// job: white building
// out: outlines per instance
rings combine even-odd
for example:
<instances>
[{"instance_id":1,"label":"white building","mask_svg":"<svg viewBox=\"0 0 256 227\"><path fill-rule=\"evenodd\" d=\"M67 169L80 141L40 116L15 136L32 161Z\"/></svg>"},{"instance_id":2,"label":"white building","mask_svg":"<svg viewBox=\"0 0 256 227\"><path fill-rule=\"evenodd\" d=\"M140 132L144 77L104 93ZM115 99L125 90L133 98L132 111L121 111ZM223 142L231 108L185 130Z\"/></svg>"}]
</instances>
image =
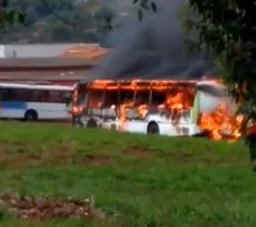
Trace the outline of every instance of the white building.
<instances>
[{"instance_id":1,"label":"white building","mask_svg":"<svg viewBox=\"0 0 256 227\"><path fill-rule=\"evenodd\" d=\"M14 44L0 45L0 59L3 58L47 58L56 57L60 55L65 51L71 47L79 45L79 43L68 43L64 44ZM86 44L86 46L99 46L98 42L97 44Z\"/></svg>"}]
</instances>

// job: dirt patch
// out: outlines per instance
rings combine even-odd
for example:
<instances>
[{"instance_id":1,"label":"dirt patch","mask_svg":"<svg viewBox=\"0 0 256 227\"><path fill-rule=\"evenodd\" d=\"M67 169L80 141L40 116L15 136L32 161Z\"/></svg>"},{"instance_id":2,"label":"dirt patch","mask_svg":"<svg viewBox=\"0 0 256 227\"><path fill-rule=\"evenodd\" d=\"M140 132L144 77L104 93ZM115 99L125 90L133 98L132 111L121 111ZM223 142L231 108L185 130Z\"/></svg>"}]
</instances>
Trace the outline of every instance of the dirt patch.
<instances>
[{"instance_id":1,"label":"dirt patch","mask_svg":"<svg viewBox=\"0 0 256 227\"><path fill-rule=\"evenodd\" d=\"M82 155L59 153L54 153L46 152L48 153L38 154L31 154L13 155L11 156L3 154L0 154L0 167L3 168L20 168L30 166L44 165L51 166L58 166L74 164L77 165L82 165L87 164L85 165L99 166L103 165L104 166L111 164L113 160L113 158L109 156L101 155Z\"/></svg>"},{"instance_id":2,"label":"dirt patch","mask_svg":"<svg viewBox=\"0 0 256 227\"><path fill-rule=\"evenodd\" d=\"M83 164L96 166L103 165L108 165L112 163L113 157L101 154L86 154L77 151L77 143L70 141L70 143L64 142L60 142L59 146L55 145L51 146L39 145L32 147L32 148L28 146L21 143L12 143L0 141L0 168L20 168L29 166L44 165L70 165L68 164L85 165Z\"/></svg>"},{"instance_id":3,"label":"dirt patch","mask_svg":"<svg viewBox=\"0 0 256 227\"><path fill-rule=\"evenodd\" d=\"M3 168L17 168L30 165L36 165L40 163L41 162L41 158L40 155L36 154L9 154L2 151L0 153L0 167Z\"/></svg>"},{"instance_id":4,"label":"dirt patch","mask_svg":"<svg viewBox=\"0 0 256 227\"><path fill-rule=\"evenodd\" d=\"M99 166L103 166L108 165L112 163L113 159L112 157L106 155L96 154L88 154L84 155L80 154L79 155L75 154L61 153L56 153L50 154L51 153L47 154L46 156L46 154L42 157L41 162L42 163L46 165L66 165L70 164L81 165L87 164L85 165Z\"/></svg>"},{"instance_id":5,"label":"dirt patch","mask_svg":"<svg viewBox=\"0 0 256 227\"><path fill-rule=\"evenodd\" d=\"M101 166L105 166L111 164L113 160L112 157L107 156L103 155L82 155L59 153L44 153L44 154L37 156L31 156L33 157L26 155L13 158L15 159L5 160L1 162L0 163L5 164L4 166L11 167L9 166L18 167L22 167L34 165L48 165L60 166L73 164L78 165L82 165Z\"/></svg>"},{"instance_id":6,"label":"dirt patch","mask_svg":"<svg viewBox=\"0 0 256 227\"><path fill-rule=\"evenodd\" d=\"M136 158L149 158L153 156L151 155L153 155L151 151L144 149L136 147L131 147L129 148L125 148L123 152L124 154L129 155Z\"/></svg>"},{"instance_id":7,"label":"dirt patch","mask_svg":"<svg viewBox=\"0 0 256 227\"><path fill-rule=\"evenodd\" d=\"M174 152L173 154L175 162L176 161L182 163L192 162L197 159L196 155L189 151L185 151L181 150L182 151Z\"/></svg>"},{"instance_id":8,"label":"dirt patch","mask_svg":"<svg viewBox=\"0 0 256 227\"><path fill-rule=\"evenodd\" d=\"M83 159L84 162L92 165L108 165L112 163L113 159L111 157L104 155L85 155Z\"/></svg>"},{"instance_id":9,"label":"dirt patch","mask_svg":"<svg viewBox=\"0 0 256 227\"><path fill-rule=\"evenodd\" d=\"M55 219L59 218L64 219L75 217L80 218L94 219L103 220L106 218L106 214L100 210L95 208L93 199L76 200L71 198L65 199L53 199L37 198L20 196L10 195L0 195L0 200L10 213L15 214L22 218L32 220L36 220Z\"/></svg>"},{"instance_id":10,"label":"dirt patch","mask_svg":"<svg viewBox=\"0 0 256 227\"><path fill-rule=\"evenodd\" d=\"M18 153L22 153L27 150L28 150L28 146L26 144L19 141L11 142L13 143L6 141L2 140L1 142L0 140L0 148L1 152L13 153L14 152Z\"/></svg>"}]
</instances>

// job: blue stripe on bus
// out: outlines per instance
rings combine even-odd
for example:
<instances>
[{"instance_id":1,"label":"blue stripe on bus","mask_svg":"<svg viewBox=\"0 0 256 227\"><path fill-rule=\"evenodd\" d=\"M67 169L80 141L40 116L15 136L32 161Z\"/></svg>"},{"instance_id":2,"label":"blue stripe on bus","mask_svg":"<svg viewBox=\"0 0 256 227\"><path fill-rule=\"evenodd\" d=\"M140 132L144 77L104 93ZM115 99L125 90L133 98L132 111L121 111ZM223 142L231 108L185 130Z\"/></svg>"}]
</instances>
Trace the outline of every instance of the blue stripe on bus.
<instances>
[{"instance_id":1,"label":"blue stripe on bus","mask_svg":"<svg viewBox=\"0 0 256 227\"><path fill-rule=\"evenodd\" d=\"M2 102L0 100L0 109L26 109L26 103L24 102L19 102L15 101L11 102L6 101Z\"/></svg>"}]
</instances>

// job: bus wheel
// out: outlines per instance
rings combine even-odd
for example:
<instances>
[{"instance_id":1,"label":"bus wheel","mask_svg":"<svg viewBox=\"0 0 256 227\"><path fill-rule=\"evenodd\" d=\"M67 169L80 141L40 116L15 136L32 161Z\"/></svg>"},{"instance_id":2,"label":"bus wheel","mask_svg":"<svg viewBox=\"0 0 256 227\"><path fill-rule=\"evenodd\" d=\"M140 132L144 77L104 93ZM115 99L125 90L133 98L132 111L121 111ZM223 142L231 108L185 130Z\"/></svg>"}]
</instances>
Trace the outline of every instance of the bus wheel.
<instances>
[{"instance_id":1,"label":"bus wheel","mask_svg":"<svg viewBox=\"0 0 256 227\"><path fill-rule=\"evenodd\" d=\"M191 137L204 137L202 138L208 137L208 134L204 132L199 133L195 134Z\"/></svg>"},{"instance_id":2,"label":"bus wheel","mask_svg":"<svg viewBox=\"0 0 256 227\"><path fill-rule=\"evenodd\" d=\"M88 120L86 127L89 128L97 128L97 122L93 119L89 119L91 120Z\"/></svg>"},{"instance_id":3,"label":"bus wheel","mask_svg":"<svg viewBox=\"0 0 256 227\"><path fill-rule=\"evenodd\" d=\"M157 123L155 122L150 122L148 125L147 130L147 134L159 134L159 127Z\"/></svg>"},{"instance_id":4,"label":"bus wheel","mask_svg":"<svg viewBox=\"0 0 256 227\"><path fill-rule=\"evenodd\" d=\"M72 125L76 128L83 128L83 125L81 123L77 122L76 123Z\"/></svg>"},{"instance_id":5,"label":"bus wheel","mask_svg":"<svg viewBox=\"0 0 256 227\"><path fill-rule=\"evenodd\" d=\"M24 120L29 121L36 121L38 119L38 115L36 111L34 110L29 110L25 113Z\"/></svg>"},{"instance_id":6,"label":"bus wheel","mask_svg":"<svg viewBox=\"0 0 256 227\"><path fill-rule=\"evenodd\" d=\"M72 119L72 126L76 128L83 128L84 125L83 124L81 121L80 117L76 116L73 116Z\"/></svg>"}]
</instances>

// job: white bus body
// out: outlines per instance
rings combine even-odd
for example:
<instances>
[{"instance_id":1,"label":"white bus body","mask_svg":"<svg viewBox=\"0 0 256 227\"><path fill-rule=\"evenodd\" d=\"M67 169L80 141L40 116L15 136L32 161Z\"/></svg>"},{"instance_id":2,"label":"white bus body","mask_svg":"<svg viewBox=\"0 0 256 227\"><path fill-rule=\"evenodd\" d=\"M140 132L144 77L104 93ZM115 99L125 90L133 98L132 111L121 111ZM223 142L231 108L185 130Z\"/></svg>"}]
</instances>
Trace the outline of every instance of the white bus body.
<instances>
[{"instance_id":1,"label":"white bus body","mask_svg":"<svg viewBox=\"0 0 256 227\"><path fill-rule=\"evenodd\" d=\"M149 134L148 128L153 124L157 125L159 130L156 134L170 136L190 136L199 134L201 131L196 122L193 122L190 112L188 112L183 114L183 115L179 120L179 124L173 124L171 119L165 115L157 114L150 114L144 119L139 120L133 119L128 120L124 123L119 119L117 118L113 120L104 120L101 118L94 118L97 123L97 127L107 129L127 132L134 133ZM88 122L88 117L81 117L81 122L84 128Z\"/></svg>"},{"instance_id":2,"label":"white bus body","mask_svg":"<svg viewBox=\"0 0 256 227\"><path fill-rule=\"evenodd\" d=\"M10 83L0 83L0 119L13 119L36 120L68 120L70 117L68 106L72 92L73 88L72 86L46 85L32 84Z\"/></svg>"},{"instance_id":3,"label":"white bus body","mask_svg":"<svg viewBox=\"0 0 256 227\"><path fill-rule=\"evenodd\" d=\"M171 136L191 136L200 134L203 130L198 126L199 114L203 112L210 112L216 109L219 104L223 103L223 99L227 97L223 85L209 81L204 81L202 82L195 82L194 86L196 90L191 109L182 112L177 123L173 123L169 113L165 111L157 111L151 112L150 110L144 118L133 117L129 117L125 122L118 117L117 110L109 107L103 108L99 108L87 109L85 114L77 115L73 114L73 124L77 127L96 127L136 133L144 133L142 134L150 133L150 127L157 127L157 134ZM75 108L79 108L90 99L90 94L87 98L86 89L81 93L84 98L78 106L74 106ZM129 109L130 114L134 116L137 108Z\"/></svg>"}]
</instances>

